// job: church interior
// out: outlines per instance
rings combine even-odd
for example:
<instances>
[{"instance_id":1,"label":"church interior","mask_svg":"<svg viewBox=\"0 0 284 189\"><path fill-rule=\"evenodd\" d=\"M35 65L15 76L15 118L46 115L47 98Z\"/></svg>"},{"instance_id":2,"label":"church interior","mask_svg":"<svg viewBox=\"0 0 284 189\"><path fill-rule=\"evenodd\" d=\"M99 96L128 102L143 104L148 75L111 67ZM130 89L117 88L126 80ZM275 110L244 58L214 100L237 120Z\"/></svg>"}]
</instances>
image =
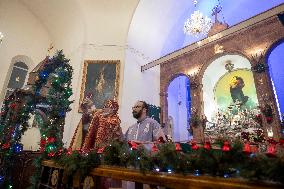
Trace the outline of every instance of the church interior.
<instances>
[{"instance_id":1,"label":"church interior","mask_svg":"<svg viewBox=\"0 0 284 189\"><path fill-rule=\"evenodd\" d=\"M284 50L284 0L256 1L240 0L236 1L222 0L67 0L0 0L0 60L3 71L0 75L0 106L0 188L7 189L37 188L42 189L120 189L138 189L269 188L284 188L284 74L283 70Z\"/></svg>"}]
</instances>

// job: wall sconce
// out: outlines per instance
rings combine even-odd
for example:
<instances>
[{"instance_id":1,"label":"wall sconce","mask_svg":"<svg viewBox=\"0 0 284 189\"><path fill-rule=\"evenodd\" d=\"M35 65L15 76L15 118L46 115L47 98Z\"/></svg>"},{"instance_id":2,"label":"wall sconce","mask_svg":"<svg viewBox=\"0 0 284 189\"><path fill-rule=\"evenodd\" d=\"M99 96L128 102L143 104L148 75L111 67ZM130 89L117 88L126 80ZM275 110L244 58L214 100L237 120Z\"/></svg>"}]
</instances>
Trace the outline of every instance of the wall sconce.
<instances>
[{"instance_id":1,"label":"wall sconce","mask_svg":"<svg viewBox=\"0 0 284 189\"><path fill-rule=\"evenodd\" d=\"M0 45L2 43L4 36L2 32L0 32Z\"/></svg>"},{"instance_id":2,"label":"wall sconce","mask_svg":"<svg viewBox=\"0 0 284 189\"><path fill-rule=\"evenodd\" d=\"M224 51L224 47L222 45L216 44L214 47L214 53L216 54L225 52Z\"/></svg>"}]
</instances>

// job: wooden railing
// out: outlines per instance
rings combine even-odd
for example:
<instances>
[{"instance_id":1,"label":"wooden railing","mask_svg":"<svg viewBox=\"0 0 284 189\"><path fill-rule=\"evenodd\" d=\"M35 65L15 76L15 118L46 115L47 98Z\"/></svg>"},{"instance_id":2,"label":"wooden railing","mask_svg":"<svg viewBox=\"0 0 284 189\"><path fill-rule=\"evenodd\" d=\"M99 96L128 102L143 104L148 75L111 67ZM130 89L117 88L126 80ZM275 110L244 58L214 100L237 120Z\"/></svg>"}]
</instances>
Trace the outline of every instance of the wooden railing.
<instances>
[{"instance_id":1,"label":"wooden railing","mask_svg":"<svg viewBox=\"0 0 284 189\"><path fill-rule=\"evenodd\" d=\"M79 175L75 174L72 179L72 183L68 185L68 188L84 188L84 184L89 186L94 189L101 189L100 177L105 177L127 181L131 181L136 183L135 189L139 189L142 187L142 183L147 184L151 186L151 188L156 188L156 186L162 186L168 189L207 189L211 188L226 189L230 188L231 189L256 189L279 188L284 188L284 185L280 185L273 183L250 182L244 179L228 178L223 178L207 176L192 176L186 175L186 176L178 174L160 173L149 172L144 174L137 170L130 169L117 167L102 166L93 169L88 175L88 183L86 183L86 177L80 181ZM54 170L58 170L57 172L59 173L57 182L54 184L54 177L52 183L46 179L48 175L42 175L41 183L39 184L39 188L64 188L67 186L66 179L64 175L64 171L62 167L56 165L51 161L43 161L43 173L48 172L49 174L48 178L52 179L52 175ZM45 170L50 169L49 171Z\"/></svg>"}]
</instances>

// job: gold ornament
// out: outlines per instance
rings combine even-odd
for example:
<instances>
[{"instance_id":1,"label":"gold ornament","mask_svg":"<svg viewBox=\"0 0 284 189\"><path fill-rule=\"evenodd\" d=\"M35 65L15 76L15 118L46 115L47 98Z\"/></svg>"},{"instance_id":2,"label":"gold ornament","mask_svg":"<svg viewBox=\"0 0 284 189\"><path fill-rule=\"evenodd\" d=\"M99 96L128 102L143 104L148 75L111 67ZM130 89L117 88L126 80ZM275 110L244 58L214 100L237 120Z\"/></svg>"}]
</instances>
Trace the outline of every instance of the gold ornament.
<instances>
[{"instance_id":1,"label":"gold ornament","mask_svg":"<svg viewBox=\"0 0 284 189\"><path fill-rule=\"evenodd\" d=\"M91 176L87 176L84 180L84 182L83 189L90 189L94 187L94 182L92 177Z\"/></svg>"},{"instance_id":2,"label":"gold ornament","mask_svg":"<svg viewBox=\"0 0 284 189\"><path fill-rule=\"evenodd\" d=\"M54 170L52 174L51 181L52 186L56 185L58 181L58 178L59 174L58 170Z\"/></svg>"}]
</instances>

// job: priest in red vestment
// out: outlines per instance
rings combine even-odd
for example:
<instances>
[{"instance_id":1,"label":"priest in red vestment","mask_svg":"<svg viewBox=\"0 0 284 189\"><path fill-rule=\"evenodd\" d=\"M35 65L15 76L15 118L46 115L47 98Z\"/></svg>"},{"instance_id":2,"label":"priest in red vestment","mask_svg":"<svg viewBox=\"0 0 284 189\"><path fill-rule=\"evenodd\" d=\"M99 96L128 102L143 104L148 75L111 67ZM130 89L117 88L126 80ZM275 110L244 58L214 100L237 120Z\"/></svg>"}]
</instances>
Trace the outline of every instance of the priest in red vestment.
<instances>
[{"instance_id":1,"label":"priest in red vestment","mask_svg":"<svg viewBox=\"0 0 284 189\"><path fill-rule=\"evenodd\" d=\"M121 122L118 115L118 111L119 107L117 102L113 100L107 100L104 105L103 109L94 113L93 117L83 144L82 149L86 151L94 149L100 147L108 145L112 140L118 140L122 138L122 131L120 125Z\"/></svg>"}]
</instances>

